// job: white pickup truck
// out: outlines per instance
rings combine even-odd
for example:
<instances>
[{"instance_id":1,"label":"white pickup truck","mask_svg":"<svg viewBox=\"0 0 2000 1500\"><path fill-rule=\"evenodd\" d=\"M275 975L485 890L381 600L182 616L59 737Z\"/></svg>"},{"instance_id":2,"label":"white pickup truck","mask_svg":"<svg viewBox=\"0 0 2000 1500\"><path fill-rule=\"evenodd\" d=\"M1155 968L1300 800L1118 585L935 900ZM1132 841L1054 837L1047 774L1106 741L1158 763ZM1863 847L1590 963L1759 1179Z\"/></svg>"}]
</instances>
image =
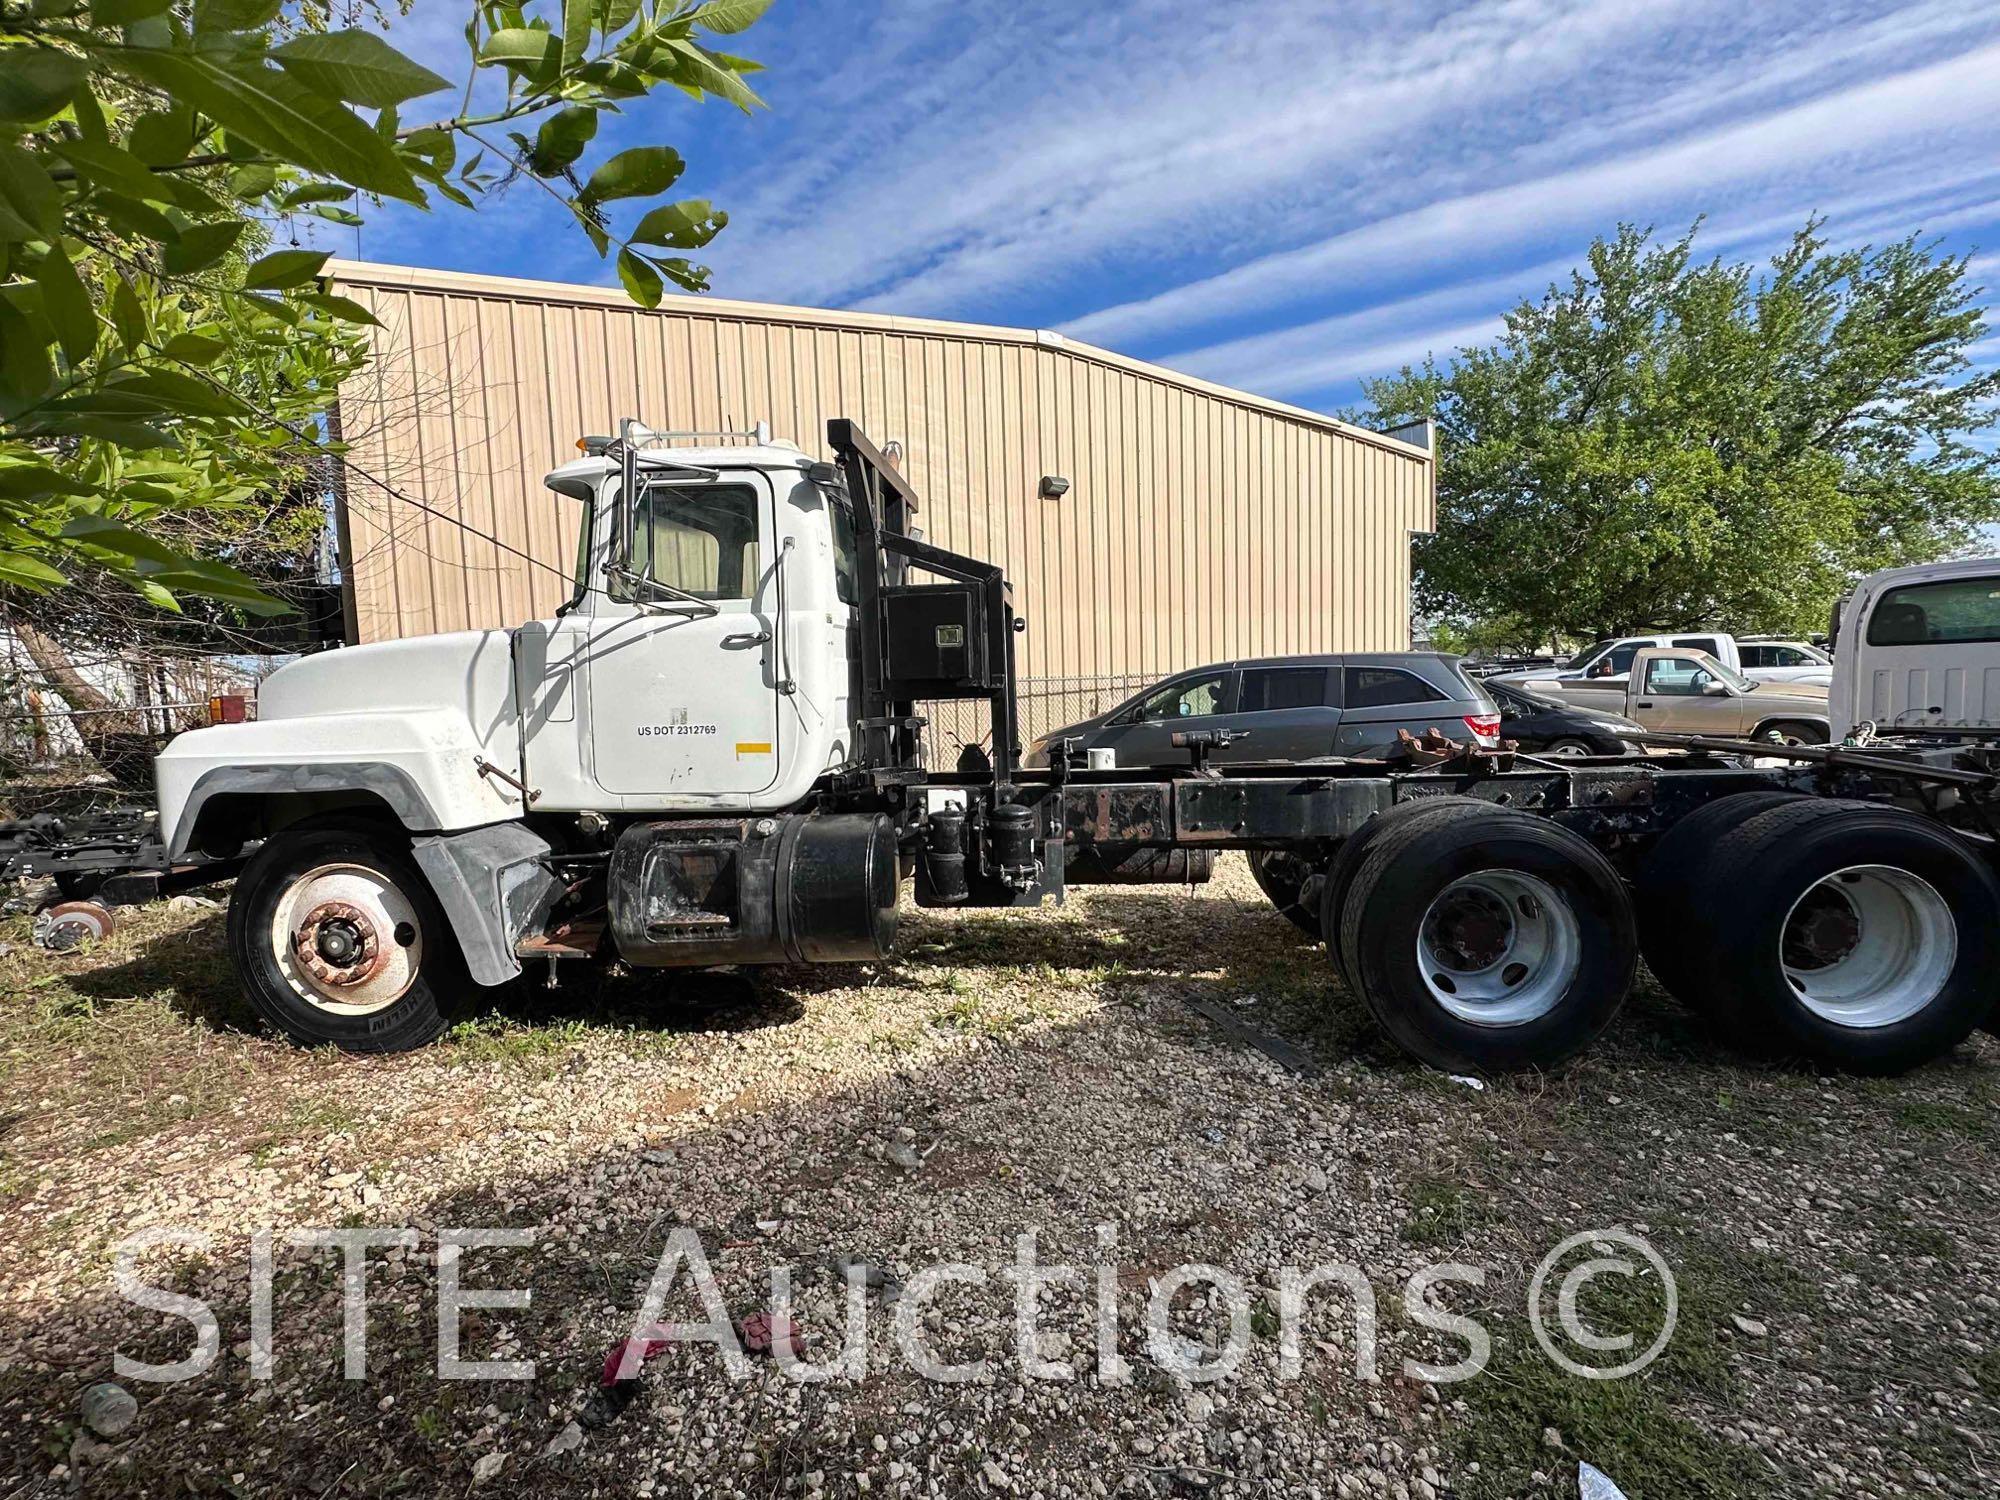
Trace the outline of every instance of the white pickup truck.
<instances>
[{"instance_id":1,"label":"white pickup truck","mask_svg":"<svg viewBox=\"0 0 2000 1500\"><path fill-rule=\"evenodd\" d=\"M1669 648L1703 652L1755 681L1830 685L1835 670L1831 656L1806 643L1765 639L1743 642L1724 632L1685 632L1627 636L1599 641L1555 668L1534 668L1500 674L1493 680L1525 684L1532 680L1540 691L1549 691L1549 683L1568 702L1567 684L1615 687L1629 675L1638 651Z\"/></svg>"},{"instance_id":2,"label":"white pickup truck","mask_svg":"<svg viewBox=\"0 0 2000 1500\"><path fill-rule=\"evenodd\" d=\"M2000 725L2000 556L1891 569L1869 576L1839 605L1833 621L1840 659L1829 694L1832 731L1837 740L1869 721L1884 735L1899 730L1992 728Z\"/></svg>"}]
</instances>

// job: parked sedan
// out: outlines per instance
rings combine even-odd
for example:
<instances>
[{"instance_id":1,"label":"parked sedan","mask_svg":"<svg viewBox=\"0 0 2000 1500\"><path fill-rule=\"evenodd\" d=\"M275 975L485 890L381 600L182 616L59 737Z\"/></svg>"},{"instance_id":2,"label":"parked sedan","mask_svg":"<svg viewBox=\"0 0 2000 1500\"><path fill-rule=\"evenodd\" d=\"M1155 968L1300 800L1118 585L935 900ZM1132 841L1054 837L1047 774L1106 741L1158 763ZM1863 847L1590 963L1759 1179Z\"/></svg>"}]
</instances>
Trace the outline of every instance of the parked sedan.
<instances>
[{"instance_id":1,"label":"parked sedan","mask_svg":"<svg viewBox=\"0 0 2000 1500\"><path fill-rule=\"evenodd\" d=\"M1524 752L1560 757L1629 754L1642 749L1631 738L1645 732L1642 725L1619 714L1574 706L1529 691L1515 684L1488 682L1483 685L1501 709L1501 739L1518 743Z\"/></svg>"},{"instance_id":2,"label":"parked sedan","mask_svg":"<svg viewBox=\"0 0 2000 1500\"><path fill-rule=\"evenodd\" d=\"M1188 753L1172 745L1174 734L1198 730L1230 730L1245 736L1212 755L1215 762L1285 762L1329 757L1378 758L1396 749L1399 728L1417 736L1432 728L1467 742L1497 744L1501 718L1493 699L1464 673L1455 658L1433 653L1376 653L1299 656L1226 662L1179 673L1095 717L1056 729L1026 747L1025 765L1046 767L1054 747L1067 738L1078 761L1086 750L1111 749L1119 766L1185 765Z\"/></svg>"}]
</instances>

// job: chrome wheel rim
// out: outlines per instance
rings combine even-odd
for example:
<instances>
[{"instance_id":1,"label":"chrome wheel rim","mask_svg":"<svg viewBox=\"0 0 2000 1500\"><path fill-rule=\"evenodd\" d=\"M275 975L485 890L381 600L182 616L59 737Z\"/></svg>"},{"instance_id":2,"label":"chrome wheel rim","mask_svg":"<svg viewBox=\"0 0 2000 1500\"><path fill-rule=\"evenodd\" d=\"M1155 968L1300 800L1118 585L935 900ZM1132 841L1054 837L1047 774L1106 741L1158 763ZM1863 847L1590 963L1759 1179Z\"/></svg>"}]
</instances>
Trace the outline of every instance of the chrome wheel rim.
<instances>
[{"instance_id":1,"label":"chrome wheel rim","mask_svg":"<svg viewBox=\"0 0 2000 1500\"><path fill-rule=\"evenodd\" d=\"M321 865L296 877L281 896L273 913L270 938L279 969L294 992L314 1007L351 1017L380 1011L401 998L416 980L422 961L422 931L415 906L393 881L379 872L355 863Z\"/></svg>"},{"instance_id":2,"label":"chrome wheel rim","mask_svg":"<svg viewBox=\"0 0 2000 1500\"><path fill-rule=\"evenodd\" d=\"M1779 932L1779 956L1784 975L1806 1010L1825 1021L1857 1029L1875 1029L1895 1024L1923 1011L1941 993L1955 967L1958 943L1955 920L1948 904L1928 882L1908 871L1887 865L1857 865L1838 870L1813 883L1792 905Z\"/></svg>"},{"instance_id":3,"label":"chrome wheel rim","mask_svg":"<svg viewBox=\"0 0 2000 1500\"><path fill-rule=\"evenodd\" d=\"M1515 1026L1540 1018L1556 1006L1574 982L1582 962L1581 924L1566 898L1545 880L1524 872L1498 869L1475 872L1452 881L1432 900L1419 927L1415 951L1419 971L1433 999L1450 1014L1469 1023L1491 1026Z\"/></svg>"},{"instance_id":4,"label":"chrome wheel rim","mask_svg":"<svg viewBox=\"0 0 2000 1500\"><path fill-rule=\"evenodd\" d=\"M1591 753L1588 747L1574 742L1561 742L1549 748L1544 754L1554 758L1584 758Z\"/></svg>"}]
</instances>

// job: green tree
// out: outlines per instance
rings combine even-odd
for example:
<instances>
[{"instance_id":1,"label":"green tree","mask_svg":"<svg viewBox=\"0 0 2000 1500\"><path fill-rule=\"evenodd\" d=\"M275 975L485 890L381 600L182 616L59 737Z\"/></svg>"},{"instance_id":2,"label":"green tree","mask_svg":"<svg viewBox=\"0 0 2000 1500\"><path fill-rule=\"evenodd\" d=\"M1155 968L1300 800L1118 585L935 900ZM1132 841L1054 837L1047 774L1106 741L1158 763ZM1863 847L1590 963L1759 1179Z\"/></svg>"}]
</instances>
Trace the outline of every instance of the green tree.
<instances>
[{"instance_id":1,"label":"green tree","mask_svg":"<svg viewBox=\"0 0 2000 1500\"><path fill-rule=\"evenodd\" d=\"M664 144L621 149L586 168L601 117L662 84L750 109L759 102L743 80L757 65L708 45L755 22L770 0L561 0L559 26L514 4L467 3L470 78L456 109L406 125L401 108L447 87L446 80L362 26L331 29L341 7L317 0L286 8L279 0L0 0L0 584L13 599L75 580L129 585L149 608L175 610L189 593L258 613L282 608L240 567L260 503L299 491L302 465L325 450L313 422L361 357L365 309L321 287L322 252L271 247L268 225L298 214L356 224L360 205L385 200L472 208L521 177L558 198L638 302L656 304L668 282L699 291L708 273L682 253L703 247L727 220L705 200L660 202L684 169L680 154Z\"/></svg>"},{"instance_id":2,"label":"green tree","mask_svg":"<svg viewBox=\"0 0 2000 1500\"><path fill-rule=\"evenodd\" d=\"M1859 571L1943 556L1973 544L1979 526L2000 519L2000 460L1971 440L1994 424L2000 372L1972 373L1966 353L1985 327L1964 263L1912 238L1880 249L1828 251L1815 219L1765 268L1694 259L1694 232L1664 245L1630 226L1591 247L1586 268L1511 312L1496 344L1368 384L1377 417L1393 423L1430 415L1439 423L1438 524L1417 555L1419 609L1445 619L1507 622L1506 636L1585 636L1699 627L1798 632L1822 625L1833 600Z\"/></svg>"}]
</instances>

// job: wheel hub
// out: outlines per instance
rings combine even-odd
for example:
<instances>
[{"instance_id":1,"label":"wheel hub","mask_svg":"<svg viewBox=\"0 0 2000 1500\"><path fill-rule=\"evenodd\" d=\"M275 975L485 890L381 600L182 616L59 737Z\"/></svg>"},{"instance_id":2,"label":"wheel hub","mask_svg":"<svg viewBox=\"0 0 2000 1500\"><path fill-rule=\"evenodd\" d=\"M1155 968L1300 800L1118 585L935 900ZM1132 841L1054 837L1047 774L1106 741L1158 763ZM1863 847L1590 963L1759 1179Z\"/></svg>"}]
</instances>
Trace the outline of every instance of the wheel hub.
<instances>
[{"instance_id":1,"label":"wheel hub","mask_svg":"<svg viewBox=\"0 0 2000 1500\"><path fill-rule=\"evenodd\" d=\"M1435 957L1446 968L1464 972L1475 972L1488 968L1507 952L1514 926L1506 909L1489 891L1470 889L1459 894L1437 917Z\"/></svg>"},{"instance_id":2,"label":"wheel hub","mask_svg":"<svg viewBox=\"0 0 2000 1500\"><path fill-rule=\"evenodd\" d=\"M282 971L296 993L308 1003L348 1016L380 1010L401 998L416 981L423 962L423 938L418 910L396 881L382 871L357 863L324 865L298 874L280 897L271 919L271 943Z\"/></svg>"},{"instance_id":3,"label":"wheel hub","mask_svg":"<svg viewBox=\"0 0 2000 1500\"><path fill-rule=\"evenodd\" d=\"M330 900L312 909L294 936L294 947L301 963L323 984L340 987L363 983L378 970L382 947L367 913L350 903Z\"/></svg>"},{"instance_id":4,"label":"wheel hub","mask_svg":"<svg viewBox=\"0 0 2000 1500\"><path fill-rule=\"evenodd\" d=\"M1825 1021L1858 1029L1874 1029L1902 1022L1930 1005L1950 979L1958 954L1957 925L1949 905L1933 886L1913 872L1891 865L1856 865L1835 871L1814 883L1796 900L1782 927L1777 948L1784 975L1805 1009Z\"/></svg>"},{"instance_id":5,"label":"wheel hub","mask_svg":"<svg viewBox=\"0 0 2000 1500\"><path fill-rule=\"evenodd\" d=\"M1565 897L1549 882L1525 871L1487 868L1455 879L1434 897L1419 926L1416 957L1424 983L1439 1006L1462 1021L1489 1026L1518 1026L1548 1013L1568 992L1582 964L1581 924Z\"/></svg>"},{"instance_id":6,"label":"wheel hub","mask_svg":"<svg viewBox=\"0 0 2000 1500\"><path fill-rule=\"evenodd\" d=\"M1788 928L1784 959L1788 966L1801 969L1821 969L1839 963L1853 953L1861 936L1860 918L1852 906L1835 890L1820 886L1807 896Z\"/></svg>"}]
</instances>

